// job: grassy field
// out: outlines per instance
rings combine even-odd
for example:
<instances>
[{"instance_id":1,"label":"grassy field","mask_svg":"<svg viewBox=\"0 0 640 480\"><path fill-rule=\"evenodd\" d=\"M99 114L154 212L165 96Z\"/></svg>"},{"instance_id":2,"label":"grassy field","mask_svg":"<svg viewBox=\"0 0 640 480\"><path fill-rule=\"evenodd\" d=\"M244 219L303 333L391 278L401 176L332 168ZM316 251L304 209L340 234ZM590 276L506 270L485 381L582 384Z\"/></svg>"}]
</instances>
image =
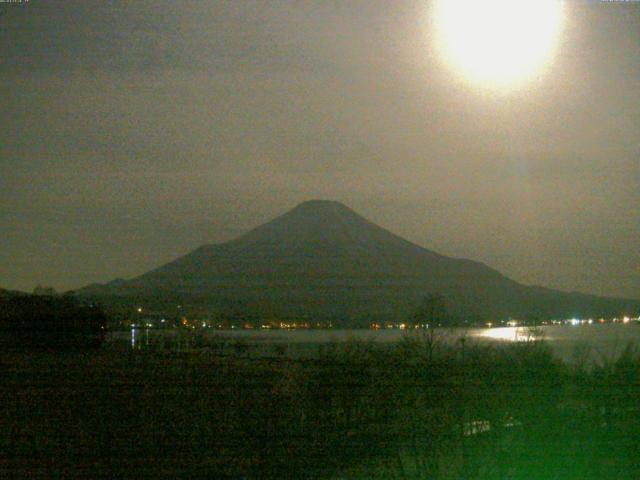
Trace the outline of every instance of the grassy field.
<instances>
[{"instance_id":1,"label":"grassy field","mask_svg":"<svg viewBox=\"0 0 640 480\"><path fill-rule=\"evenodd\" d=\"M263 478L534 479L615 479L640 478L640 358L630 349L616 361L589 371L556 361L543 342L496 346L464 344L448 346L420 337L383 348L359 341L327 345L314 360L290 359L281 351L272 358L248 359L240 348L225 349L235 353L221 357L219 345L179 354L160 351L6 352L0 354L1 389L0 430L0 477L62 477Z\"/></svg>"}]
</instances>

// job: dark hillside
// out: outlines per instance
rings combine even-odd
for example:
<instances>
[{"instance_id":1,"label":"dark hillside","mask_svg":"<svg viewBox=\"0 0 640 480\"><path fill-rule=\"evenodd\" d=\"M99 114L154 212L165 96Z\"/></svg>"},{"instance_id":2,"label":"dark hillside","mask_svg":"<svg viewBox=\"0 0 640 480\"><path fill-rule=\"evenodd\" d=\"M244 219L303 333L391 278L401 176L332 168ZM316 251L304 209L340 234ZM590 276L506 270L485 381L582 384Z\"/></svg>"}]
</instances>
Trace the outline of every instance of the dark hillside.
<instances>
[{"instance_id":1,"label":"dark hillside","mask_svg":"<svg viewBox=\"0 0 640 480\"><path fill-rule=\"evenodd\" d=\"M275 316L331 319L347 326L366 326L373 320L401 320L411 314L426 294L438 294L445 297L452 320L472 322L512 318L555 318L612 316L640 312L640 301L612 299L521 285L483 264L469 260L447 257L414 244L370 222L339 202L327 201L309 201L229 242L203 246L184 256L131 280L87 287L79 294L97 297L146 298L179 297L203 307L225 312L231 304L259 315L266 311Z\"/></svg>"}]
</instances>

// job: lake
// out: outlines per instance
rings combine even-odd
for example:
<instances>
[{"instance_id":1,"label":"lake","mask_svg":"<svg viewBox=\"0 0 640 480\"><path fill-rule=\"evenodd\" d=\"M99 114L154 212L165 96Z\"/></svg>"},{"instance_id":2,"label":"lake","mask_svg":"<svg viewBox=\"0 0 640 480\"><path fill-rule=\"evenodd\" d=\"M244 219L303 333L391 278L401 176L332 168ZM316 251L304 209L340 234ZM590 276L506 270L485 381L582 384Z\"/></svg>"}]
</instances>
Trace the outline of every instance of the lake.
<instances>
[{"instance_id":1,"label":"lake","mask_svg":"<svg viewBox=\"0 0 640 480\"><path fill-rule=\"evenodd\" d=\"M251 356L273 355L278 344L289 356L308 356L318 351L320 345L351 340L371 341L378 343L391 343L398 342L408 335L420 335L423 331L412 331L396 329L372 330L225 330L204 329L192 332L176 330L133 329L129 331L110 332L108 336L106 347L140 350L159 346L180 351L190 349L199 344L209 344L218 340L231 344L240 343L245 344ZM548 343L555 354L564 361L571 362L586 358L595 361L609 360L618 357L628 344L640 345L640 325L636 323L622 324L560 325L536 327L536 331ZM529 329L521 327L506 327L502 328L436 329L437 336L447 343L454 343L464 337L470 342L491 343L519 342L532 338Z\"/></svg>"}]
</instances>

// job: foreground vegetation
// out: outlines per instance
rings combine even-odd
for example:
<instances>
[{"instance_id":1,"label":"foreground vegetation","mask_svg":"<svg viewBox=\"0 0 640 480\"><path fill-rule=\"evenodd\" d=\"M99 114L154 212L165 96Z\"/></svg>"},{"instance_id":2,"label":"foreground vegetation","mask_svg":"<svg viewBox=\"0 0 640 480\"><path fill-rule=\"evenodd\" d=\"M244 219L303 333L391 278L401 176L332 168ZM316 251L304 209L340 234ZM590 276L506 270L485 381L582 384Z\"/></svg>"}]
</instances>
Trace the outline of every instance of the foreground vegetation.
<instances>
[{"instance_id":1,"label":"foreground vegetation","mask_svg":"<svg viewBox=\"0 0 640 480\"><path fill-rule=\"evenodd\" d=\"M273 358L249 359L242 348L223 349L219 344L202 344L199 350L181 354L158 350L124 352L106 348L93 352L6 352L1 354L0 478L61 476L251 478L509 479L613 479L640 478L640 356L631 347L619 359L590 369L564 365L554 359L544 342L531 341L503 346L477 345L462 341L453 346L419 334L391 347L357 342L324 345L312 359L289 359L283 351L274 350Z\"/></svg>"}]
</instances>

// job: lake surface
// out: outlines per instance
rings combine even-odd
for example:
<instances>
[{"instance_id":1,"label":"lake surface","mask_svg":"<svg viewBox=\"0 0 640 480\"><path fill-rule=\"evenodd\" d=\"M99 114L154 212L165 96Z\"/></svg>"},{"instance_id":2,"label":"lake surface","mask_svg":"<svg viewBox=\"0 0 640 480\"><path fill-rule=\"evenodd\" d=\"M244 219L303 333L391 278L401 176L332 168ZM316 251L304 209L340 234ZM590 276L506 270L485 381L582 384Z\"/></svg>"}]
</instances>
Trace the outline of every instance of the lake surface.
<instances>
[{"instance_id":1,"label":"lake surface","mask_svg":"<svg viewBox=\"0 0 640 480\"><path fill-rule=\"evenodd\" d=\"M308 356L325 344L353 340L361 340L387 344L401 341L407 336L420 335L425 331L412 331L395 329L375 330L222 330L207 329L186 333L180 330L162 330L137 329L129 331L112 332L108 335L107 346L131 349L143 349L161 346L179 351L193 348L200 344L208 345L218 340L229 345L244 343L252 356L272 355L279 344L291 356ZM623 324L565 325L535 327L536 339L539 335L548 343L555 354L564 361L573 362L586 358L592 361L605 361L615 359L630 344L640 346L640 323ZM454 343L465 337L469 342L490 343L496 344L523 341L533 338L531 330L521 327L503 327L505 328L436 329L438 337L447 343Z\"/></svg>"}]
</instances>

